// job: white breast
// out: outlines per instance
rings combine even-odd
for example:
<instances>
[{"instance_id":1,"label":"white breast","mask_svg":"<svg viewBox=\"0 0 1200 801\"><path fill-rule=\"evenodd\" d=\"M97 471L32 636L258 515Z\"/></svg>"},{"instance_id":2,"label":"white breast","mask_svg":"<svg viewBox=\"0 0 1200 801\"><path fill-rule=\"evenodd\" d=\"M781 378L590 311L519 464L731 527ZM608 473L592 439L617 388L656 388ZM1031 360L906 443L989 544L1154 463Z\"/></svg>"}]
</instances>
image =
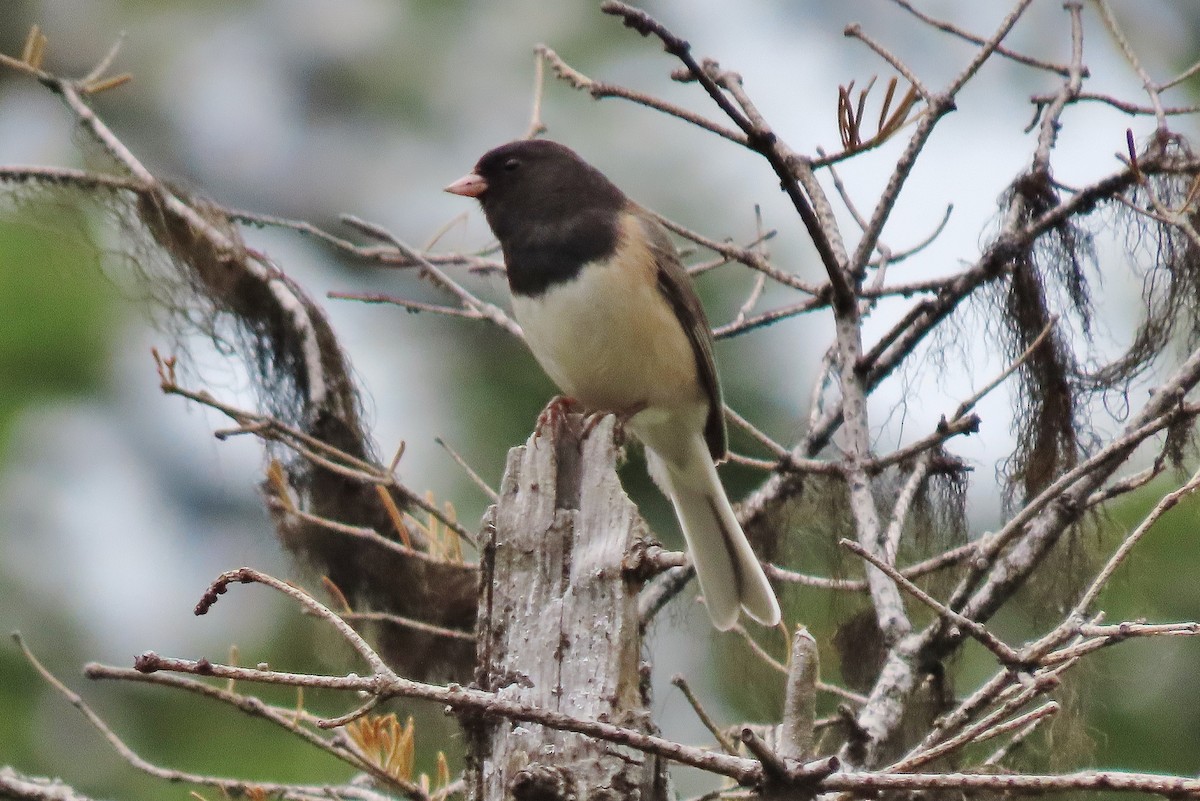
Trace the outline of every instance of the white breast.
<instances>
[{"instance_id":1,"label":"white breast","mask_svg":"<svg viewBox=\"0 0 1200 801\"><path fill-rule=\"evenodd\" d=\"M561 390L594 411L627 412L644 407L692 407L708 401L698 383L696 361L689 339L654 281L613 265L586 264L574 279L555 285L537 297L513 296L513 311L537 360Z\"/></svg>"}]
</instances>

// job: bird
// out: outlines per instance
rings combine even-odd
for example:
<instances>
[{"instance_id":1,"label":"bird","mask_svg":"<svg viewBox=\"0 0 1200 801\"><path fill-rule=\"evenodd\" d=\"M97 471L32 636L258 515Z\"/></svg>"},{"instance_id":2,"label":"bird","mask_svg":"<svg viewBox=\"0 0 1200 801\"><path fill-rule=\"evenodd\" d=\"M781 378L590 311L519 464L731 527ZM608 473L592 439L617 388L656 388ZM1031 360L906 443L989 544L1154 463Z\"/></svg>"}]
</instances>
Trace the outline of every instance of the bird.
<instances>
[{"instance_id":1,"label":"bird","mask_svg":"<svg viewBox=\"0 0 1200 801\"><path fill-rule=\"evenodd\" d=\"M645 447L650 475L673 504L710 617L718 631L736 626L741 609L763 625L776 626L782 618L777 598L733 511L714 464L728 455L722 393L715 364L712 332L700 299L667 231L650 212L630 199L602 173L565 145L546 139L527 139L506 143L483 154L471 172L445 187L445 192L476 199L502 250L515 317L537 362L567 398L594 413L613 413Z\"/></svg>"}]
</instances>

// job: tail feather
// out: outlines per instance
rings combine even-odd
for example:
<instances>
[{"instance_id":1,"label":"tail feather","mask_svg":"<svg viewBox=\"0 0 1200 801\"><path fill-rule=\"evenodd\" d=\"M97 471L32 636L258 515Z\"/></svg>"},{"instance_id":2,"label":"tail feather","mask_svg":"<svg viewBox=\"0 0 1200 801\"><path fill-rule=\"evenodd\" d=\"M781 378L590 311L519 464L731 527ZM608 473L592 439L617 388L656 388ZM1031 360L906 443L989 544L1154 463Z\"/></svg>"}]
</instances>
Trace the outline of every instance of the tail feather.
<instances>
[{"instance_id":1,"label":"tail feather","mask_svg":"<svg viewBox=\"0 0 1200 801\"><path fill-rule=\"evenodd\" d=\"M672 465L651 452L651 472L673 504L687 543L709 614L715 627L723 631L736 626L739 609L744 609L752 618L765 625L777 625L781 617L778 601L761 566L735 516L702 438L698 436L684 465Z\"/></svg>"}]
</instances>

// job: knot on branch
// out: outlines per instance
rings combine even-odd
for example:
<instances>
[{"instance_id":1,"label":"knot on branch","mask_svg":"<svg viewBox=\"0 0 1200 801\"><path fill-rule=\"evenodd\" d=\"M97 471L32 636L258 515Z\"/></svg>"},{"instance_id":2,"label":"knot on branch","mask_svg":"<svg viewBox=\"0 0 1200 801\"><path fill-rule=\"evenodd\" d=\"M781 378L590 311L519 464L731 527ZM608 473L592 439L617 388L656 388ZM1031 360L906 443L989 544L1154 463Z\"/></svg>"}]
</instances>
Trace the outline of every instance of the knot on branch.
<instances>
[{"instance_id":1,"label":"knot on branch","mask_svg":"<svg viewBox=\"0 0 1200 801\"><path fill-rule=\"evenodd\" d=\"M572 789L573 783L568 773L563 769L549 765L534 763L516 773L510 786L512 797L516 801L574 801L576 796Z\"/></svg>"},{"instance_id":2,"label":"knot on branch","mask_svg":"<svg viewBox=\"0 0 1200 801\"><path fill-rule=\"evenodd\" d=\"M806 763L796 759L786 758L776 752L750 728L742 728L740 740L759 761L762 767L762 786L767 790L766 797L774 797L775 792L787 790L791 793L813 787L840 768L841 762L837 756L829 756Z\"/></svg>"},{"instance_id":3,"label":"knot on branch","mask_svg":"<svg viewBox=\"0 0 1200 801\"><path fill-rule=\"evenodd\" d=\"M600 7L603 13L621 17L624 25L629 28L644 36L655 36L662 41L666 51L677 56L690 50L690 44L685 40L673 34L660 23L643 10L628 5L617 0L606 0Z\"/></svg>"},{"instance_id":4,"label":"knot on branch","mask_svg":"<svg viewBox=\"0 0 1200 801\"><path fill-rule=\"evenodd\" d=\"M136 657L134 661L134 667L138 672L146 674L153 673L159 669L160 663L160 658L157 653L150 651L146 651Z\"/></svg>"},{"instance_id":5,"label":"knot on branch","mask_svg":"<svg viewBox=\"0 0 1200 801\"><path fill-rule=\"evenodd\" d=\"M685 566L689 563L684 553L665 549L660 543L648 538L638 538L631 545L622 563L622 571L626 580L639 584L644 582L671 568Z\"/></svg>"},{"instance_id":6,"label":"knot on branch","mask_svg":"<svg viewBox=\"0 0 1200 801\"><path fill-rule=\"evenodd\" d=\"M727 88L729 82L741 83L741 76L736 73L721 70L720 63L715 59L706 56L701 61L697 69L690 65L679 67L671 71L670 76L672 80L682 83L688 83L695 82L702 76L707 78L723 88Z\"/></svg>"}]
</instances>

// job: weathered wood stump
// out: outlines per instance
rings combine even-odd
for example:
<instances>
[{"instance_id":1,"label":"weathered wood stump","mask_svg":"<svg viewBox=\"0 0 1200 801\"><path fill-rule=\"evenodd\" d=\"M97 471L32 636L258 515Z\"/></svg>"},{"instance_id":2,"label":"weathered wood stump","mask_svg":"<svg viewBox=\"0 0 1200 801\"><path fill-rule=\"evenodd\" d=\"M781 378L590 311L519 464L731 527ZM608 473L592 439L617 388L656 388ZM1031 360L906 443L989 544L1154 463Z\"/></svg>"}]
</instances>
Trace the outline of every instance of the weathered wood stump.
<instances>
[{"instance_id":1,"label":"weathered wood stump","mask_svg":"<svg viewBox=\"0 0 1200 801\"><path fill-rule=\"evenodd\" d=\"M582 439L582 420L572 414L558 420L509 453L498 503L490 510L483 530L488 537L478 615L477 684L509 700L651 731L647 686L640 661L641 633L637 616L637 584L628 578L623 563L632 543L645 533L639 512L625 494L614 469L616 458L612 418L605 419ZM471 797L479 801L506 799L627 799L659 801L669 798L665 765L655 758L576 734L529 724L487 720L476 724L469 748Z\"/></svg>"}]
</instances>

